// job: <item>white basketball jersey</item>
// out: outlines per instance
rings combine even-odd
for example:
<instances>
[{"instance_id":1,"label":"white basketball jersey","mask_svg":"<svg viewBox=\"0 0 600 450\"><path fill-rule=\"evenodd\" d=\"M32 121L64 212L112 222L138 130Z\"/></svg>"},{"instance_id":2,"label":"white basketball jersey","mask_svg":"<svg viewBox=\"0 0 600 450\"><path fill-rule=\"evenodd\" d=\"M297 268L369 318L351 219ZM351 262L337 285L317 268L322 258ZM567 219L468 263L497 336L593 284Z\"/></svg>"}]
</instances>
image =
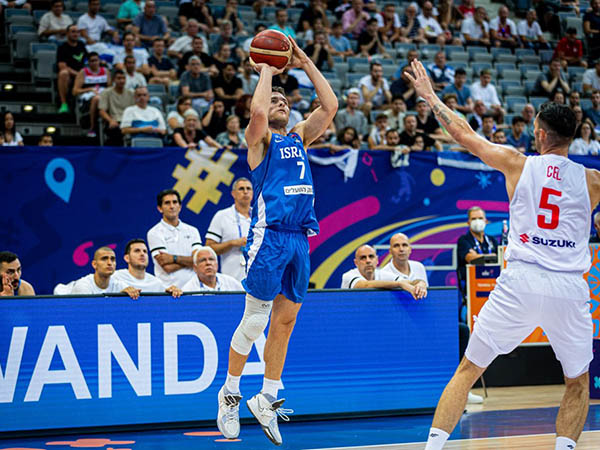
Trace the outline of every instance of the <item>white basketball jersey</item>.
<instances>
[{"instance_id":1,"label":"white basketball jersey","mask_svg":"<svg viewBox=\"0 0 600 450\"><path fill-rule=\"evenodd\" d=\"M591 261L588 243L591 221L591 209L584 166L570 161L568 158L556 155L528 156L510 204L510 225L508 245L505 257L507 261L517 260L534 263L550 270L568 272L585 272L589 269Z\"/></svg>"}]
</instances>

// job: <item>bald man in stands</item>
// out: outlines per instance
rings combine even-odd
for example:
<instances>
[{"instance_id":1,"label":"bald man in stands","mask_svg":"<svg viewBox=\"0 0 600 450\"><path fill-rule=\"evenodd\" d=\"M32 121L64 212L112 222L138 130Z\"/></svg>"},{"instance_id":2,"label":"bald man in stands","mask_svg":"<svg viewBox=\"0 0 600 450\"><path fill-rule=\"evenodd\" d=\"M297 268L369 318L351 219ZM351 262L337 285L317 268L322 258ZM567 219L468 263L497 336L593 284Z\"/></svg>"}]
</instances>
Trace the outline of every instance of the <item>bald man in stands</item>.
<instances>
[{"instance_id":1,"label":"bald man in stands","mask_svg":"<svg viewBox=\"0 0 600 450\"><path fill-rule=\"evenodd\" d=\"M356 250L354 262L356 267L343 274L341 288L344 289L363 289L368 288L391 289L402 289L407 291L416 299L423 298L425 294L420 293L416 287L409 282L404 280L400 280L396 281L385 276L382 277L380 272L377 269L378 259L374 248L369 245L362 245Z\"/></svg>"},{"instance_id":2,"label":"bald man in stands","mask_svg":"<svg viewBox=\"0 0 600 450\"><path fill-rule=\"evenodd\" d=\"M392 257L388 264L381 269L380 276L384 279L403 280L412 284L416 289L419 295L426 296L428 285L427 274L424 265L419 261L409 260L412 250L408 237L402 233L396 233L391 238L389 252Z\"/></svg>"},{"instance_id":3,"label":"bald man in stands","mask_svg":"<svg viewBox=\"0 0 600 450\"><path fill-rule=\"evenodd\" d=\"M36 295L32 285L21 278L21 264L16 254L8 251L2 251L0 254L0 277L1 283L0 296L31 296Z\"/></svg>"}]
</instances>

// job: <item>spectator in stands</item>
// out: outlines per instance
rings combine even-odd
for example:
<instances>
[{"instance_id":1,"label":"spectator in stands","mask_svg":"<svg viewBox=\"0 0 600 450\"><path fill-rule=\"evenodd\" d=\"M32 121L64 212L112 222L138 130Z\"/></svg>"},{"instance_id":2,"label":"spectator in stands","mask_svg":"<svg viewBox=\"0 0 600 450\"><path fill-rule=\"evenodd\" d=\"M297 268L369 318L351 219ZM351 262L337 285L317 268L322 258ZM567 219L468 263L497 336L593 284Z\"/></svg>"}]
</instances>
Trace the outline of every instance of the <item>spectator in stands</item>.
<instances>
[{"instance_id":1,"label":"spectator in stands","mask_svg":"<svg viewBox=\"0 0 600 450\"><path fill-rule=\"evenodd\" d=\"M550 47L543 36L541 28L537 20L537 14L535 9L531 9L526 13L526 18L520 21L517 27L518 34L521 42L524 47L536 50L537 51L543 49L549 49Z\"/></svg>"},{"instance_id":2,"label":"spectator in stands","mask_svg":"<svg viewBox=\"0 0 600 450\"><path fill-rule=\"evenodd\" d=\"M582 155L598 155L600 151L600 144L597 139L593 123L587 118L582 124L580 128L580 135L574 139L569 148L569 154Z\"/></svg>"},{"instance_id":3,"label":"spectator in stands","mask_svg":"<svg viewBox=\"0 0 600 450\"><path fill-rule=\"evenodd\" d=\"M510 145L514 147L519 151L523 153L531 151L531 139L529 135L525 132L526 124L525 119L519 116L515 116L512 120L511 133L506 136L507 142Z\"/></svg>"},{"instance_id":4,"label":"spectator in stands","mask_svg":"<svg viewBox=\"0 0 600 450\"><path fill-rule=\"evenodd\" d=\"M475 5L475 1L473 0L462 0L460 5L458 7L459 10L465 19L470 17L474 17L475 15L476 10Z\"/></svg>"},{"instance_id":5,"label":"spectator in stands","mask_svg":"<svg viewBox=\"0 0 600 450\"><path fill-rule=\"evenodd\" d=\"M534 90L538 95L551 98L558 89L568 94L571 90L567 81L567 76L561 71L561 61L558 59L553 59L550 63L548 73L543 73L537 78Z\"/></svg>"},{"instance_id":6,"label":"spectator in stands","mask_svg":"<svg viewBox=\"0 0 600 450\"><path fill-rule=\"evenodd\" d=\"M589 243L600 243L600 212L596 212L593 216L593 223L595 231L590 237Z\"/></svg>"},{"instance_id":7,"label":"spectator in stands","mask_svg":"<svg viewBox=\"0 0 600 450\"><path fill-rule=\"evenodd\" d=\"M206 133L214 139L220 133L226 130L226 119L229 114L226 110L222 100L215 100L210 106L208 110L202 118L201 123Z\"/></svg>"},{"instance_id":8,"label":"spectator in stands","mask_svg":"<svg viewBox=\"0 0 600 450\"><path fill-rule=\"evenodd\" d=\"M113 275L112 279L119 281L126 285L139 289L142 293L147 292L157 293L164 292L171 294L175 298L179 298L183 292L180 289L173 285L166 288L158 278L146 272L149 262L148 253L148 249L144 240L139 238L130 240L126 245L125 250L124 259L128 266L127 269L116 270Z\"/></svg>"},{"instance_id":9,"label":"spectator in stands","mask_svg":"<svg viewBox=\"0 0 600 450\"><path fill-rule=\"evenodd\" d=\"M88 0L88 12L79 17L77 22L77 26L82 37L88 45L94 44L102 40L102 35L105 33L111 36L114 43L119 43L120 40L118 32L112 28L104 18L99 14L100 8L100 0Z\"/></svg>"},{"instance_id":10,"label":"spectator in stands","mask_svg":"<svg viewBox=\"0 0 600 450\"><path fill-rule=\"evenodd\" d=\"M222 71L227 63L233 63L237 65L237 63L234 59L232 55L231 48L230 44L223 43L215 54L213 54L213 59L215 67L218 69L219 73Z\"/></svg>"},{"instance_id":11,"label":"spectator in stands","mask_svg":"<svg viewBox=\"0 0 600 450\"><path fill-rule=\"evenodd\" d=\"M244 291L242 284L232 276L218 272L218 264L216 252L210 246L202 246L193 254L193 268L196 276L191 277L187 283L182 288L184 292L205 291Z\"/></svg>"},{"instance_id":12,"label":"spectator in stands","mask_svg":"<svg viewBox=\"0 0 600 450\"><path fill-rule=\"evenodd\" d=\"M389 278L398 281L402 280L410 283L415 287L417 295L423 297L427 295L428 282L425 267L421 262L409 259L412 251L412 247L407 236L402 233L396 233L390 238L389 251L392 259L381 270L381 274L383 278Z\"/></svg>"},{"instance_id":13,"label":"spectator in stands","mask_svg":"<svg viewBox=\"0 0 600 450\"><path fill-rule=\"evenodd\" d=\"M147 240L154 263L155 275L165 286L174 285L181 289L189 279L194 276L193 265L193 256L202 245L202 243L198 229L183 222L179 218L181 210L181 196L175 189L167 189L160 192L157 196L157 208L162 217L159 223L150 229L147 234Z\"/></svg>"},{"instance_id":14,"label":"spectator in stands","mask_svg":"<svg viewBox=\"0 0 600 450\"><path fill-rule=\"evenodd\" d=\"M116 267L116 257L114 251L108 247L101 247L95 251L92 265L94 272L75 281L72 287L71 294L79 294L86 295L116 293L127 293L134 301L138 299L141 291L113 278Z\"/></svg>"},{"instance_id":15,"label":"spectator in stands","mask_svg":"<svg viewBox=\"0 0 600 450\"><path fill-rule=\"evenodd\" d=\"M591 119L597 129L600 125L600 90L596 89L592 91L591 99L592 103L592 107L589 108L584 111L587 117Z\"/></svg>"},{"instance_id":16,"label":"spectator in stands","mask_svg":"<svg viewBox=\"0 0 600 450\"><path fill-rule=\"evenodd\" d=\"M278 75L274 76L272 80L272 86L278 86L283 88L285 92L286 96L290 96L292 98L292 102L289 106L294 106L298 104L303 100L299 90L299 83L297 78L293 75L289 74L289 68L286 67L283 72Z\"/></svg>"},{"instance_id":17,"label":"spectator in stands","mask_svg":"<svg viewBox=\"0 0 600 450\"><path fill-rule=\"evenodd\" d=\"M492 138L492 142L497 144L506 145L507 145L507 139L505 133L503 129L497 129L497 130L493 132Z\"/></svg>"},{"instance_id":18,"label":"spectator in stands","mask_svg":"<svg viewBox=\"0 0 600 450\"><path fill-rule=\"evenodd\" d=\"M206 245L212 248L221 258L222 273L226 274L240 281L245 278L246 262L241 250L246 246L246 237L251 223L250 208L253 196L253 190L251 182L247 178L241 177L234 181L231 192L234 202L230 207L220 210L213 216L205 236Z\"/></svg>"},{"instance_id":19,"label":"spectator in stands","mask_svg":"<svg viewBox=\"0 0 600 450\"><path fill-rule=\"evenodd\" d=\"M136 70L136 60L133 55L129 55L125 57L124 64L124 72L126 77L126 81L125 88L132 90L139 86L146 86L147 84L146 79L142 73ZM121 70L117 68L116 70Z\"/></svg>"},{"instance_id":20,"label":"spectator in stands","mask_svg":"<svg viewBox=\"0 0 600 450\"><path fill-rule=\"evenodd\" d=\"M482 127L483 121L483 116L487 113L487 109L484 102L481 100L476 100L474 103L472 115L469 120L469 124L473 130L477 131L478 129Z\"/></svg>"},{"instance_id":21,"label":"spectator in stands","mask_svg":"<svg viewBox=\"0 0 600 450\"><path fill-rule=\"evenodd\" d=\"M239 118L240 122L240 127L245 130L249 123L251 115L250 108L252 97L252 95L248 94L244 94L236 103L234 110L234 114Z\"/></svg>"},{"instance_id":22,"label":"spectator in stands","mask_svg":"<svg viewBox=\"0 0 600 450\"><path fill-rule=\"evenodd\" d=\"M324 31L320 31L314 33L314 42L305 47L304 51L318 68L320 70L325 70L325 63L327 63L327 69L333 70L334 64L332 53L332 48L327 40L327 35Z\"/></svg>"},{"instance_id":23,"label":"spectator in stands","mask_svg":"<svg viewBox=\"0 0 600 450\"><path fill-rule=\"evenodd\" d=\"M190 108L184 112L184 123L183 127L174 129L173 136L173 140L176 145L183 148L196 149L206 148L207 147L220 148L221 146L201 128L198 114L194 109Z\"/></svg>"},{"instance_id":24,"label":"spectator in stands","mask_svg":"<svg viewBox=\"0 0 600 450\"><path fill-rule=\"evenodd\" d=\"M320 18L315 18L313 27L305 32L303 38L307 46L314 43L314 37L317 32L323 32L327 35L328 30L324 27L323 22Z\"/></svg>"},{"instance_id":25,"label":"spectator in stands","mask_svg":"<svg viewBox=\"0 0 600 450\"><path fill-rule=\"evenodd\" d=\"M137 71L144 75L150 75L151 71L148 62L148 55L146 50L135 50L135 40L136 42L135 34L131 32L126 32L123 36L123 50L116 54L113 61L115 68L125 70L124 64L126 56L132 56L135 60L135 67Z\"/></svg>"},{"instance_id":26,"label":"spectator in stands","mask_svg":"<svg viewBox=\"0 0 600 450\"><path fill-rule=\"evenodd\" d=\"M64 0L52 0L51 6L51 10L43 15L40 20L38 30L38 35L42 38L46 38L51 41L64 42L66 39L67 31L67 27L73 23L72 19L68 14L64 14Z\"/></svg>"},{"instance_id":27,"label":"spectator in stands","mask_svg":"<svg viewBox=\"0 0 600 450\"><path fill-rule=\"evenodd\" d=\"M565 97L564 93L560 90L558 90L554 92L550 99L550 101L564 105L565 103L566 105Z\"/></svg>"},{"instance_id":28,"label":"spectator in stands","mask_svg":"<svg viewBox=\"0 0 600 450\"><path fill-rule=\"evenodd\" d=\"M429 43L435 43L439 45L444 46L446 43L456 45L461 45L461 41L457 38L453 38L451 33L443 29L436 18L433 13L434 8L431 1L425 1L422 8L422 12L418 17L421 26L424 30L425 37Z\"/></svg>"},{"instance_id":29,"label":"spectator in stands","mask_svg":"<svg viewBox=\"0 0 600 450\"><path fill-rule=\"evenodd\" d=\"M383 68L381 64L376 62L370 63L370 74L363 77L359 80L358 86L361 91L363 103L362 108L363 111L368 118L371 110L376 109L387 109L390 105L392 97L388 82L383 76Z\"/></svg>"},{"instance_id":30,"label":"spectator in stands","mask_svg":"<svg viewBox=\"0 0 600 450\"><path fill-rule=\"evenodd\" d=\"M505 113L502 107L495 87L491 82L491 73L487 68L480 71L480 80L473 83L470 88L473 100L482 100L486 107L499 123L503 123L503 117Z\"/></svg>"},{"instance_id":31,"label":"spectator in stands","mask_svg":"<svg viewBox=\"0 0 600 450\"><path fill-rule=\"evenodd\" d=\"M568 66L576 66L587 67L587 63L583 58L583 44L576 36L577 32L574 27L571 27L566 30L566 36L561 39L556 47L553 55L553 59L557 59L560 61L562 69L567 70Z\"/></svg>"},{"instance_id":32,"label":"spectator in stands","mask_svg":"<svg viewBox=\"0 0 600 450\"><path fill-rule=\"evenodd\" d=\"M193 56L200 58L202 64L200 70L202 72L207 74L211 77L216 77L219 73L219 69L216 67L214 58L203 51L204 46L204 40L201 36L197 36L192 39L192 50L181 55L173 53L169 56L177 58L179 61L178 73L180 77L185 71L190 69L188 65L189 59Z\"/></svg>"},{"instance_id":33,"label":"spectator in stands","mask_svg":"<svg viewBox=\"0 0 600 450\"><path fill-rule=\"evenodd\" d=\"M309 0L309 4L305 7L300 16L298 22L296 29L297 33L305 33L311 29L314 29L316 20L321 19L324 27L329 29L330 25L326 14L327 4L325 0Z\"/></svg>"},{"instance_id":34,"label":"spectator in stands","mask_svg":"<svg viewBox=\"0 0 600 450\"><path fill-rule=\"evenodd\" d=\"M369 57L380 55L384 58L389 58L389 57L383 44L383 38L381 34L378 30L377 19L372 18L367 21L367 25L365 29L358 38L358 52L360 56Z\"/></svg>"},{"instance_id":35,"label":"spectator in stands","mask_svg":"<svg viewBox=\"0 0 600 450\"><path fill-rule=\"evenodd\" d=\"M437 19L439 23L443 30L447 33L452 33L456 30L459 30L464 17L458 8L454 3L453 0L440 0L437 7L438 11Z\"/></svg>"},{"instance_id":36,"label":"spectator in stands","mask_svg":"<svg viewBox=\"0 0 600 450\"><path fill-rule=\"evenodd\" d=\"M433 83L434 89L437 91L441 91L454 83L454 78L455 72L452 66L446 65L446 56L445 51L438 51L434 58L434 62L428 65L427 68L429 75Z\"/></svg>"},{"instance_id":37,"label":"spectator in stands","mask_svg":"<svg viewBox=\"0 0 600 450\"><path fill-rule=\"evenodd\" d=\"M249 58L245 58L245 59L242 65L240 78L242 82L242 88L244 93L252 95L255 89L258 82L258 75L255 74L252 66L250 62Z\"/></svg>"},{"instance_id":38,"label":"spectator in stands","mask_svg":"<svg viewBox=\"0 0 600 450\"><path fill-rule=\"evenodd\" d=\"M239 16L238 9L238 0L227 0L226 4L224 9L221 9L221 13L214 14L214 17L216 21L218 26L222 26L228 21L232 26L233 34L238 35L245 35L249 34L245 31L243 23Z\"/></svg>"},{"instance_id":39,"label":"spectator in stands","mask_svg":"<svg viewBox=\"0 0 600 450\"><path fill-rule=\"evenodd\" d=\"M529 103L524 106L521 112L521 117L523 117L526 123L525 132L529 135L533 143L534 131L535 111L535 107Z\"/></svg>"},{"instance_id":40,"label":"spectator in stands","mask_svg":"<svg viewBox=\"0 0 600 450\"><path fill-rule=\"evenodd\" d=\"M168 90L170 84L176 80L177 80L177 72L171 60L164 55L164 53L166 44L163 38L156 38L153 43L152 54L148 60L148 64L150 68L150 73L151 77L149 81L150 84L162 84Z\"/></svg>"},{"instance_id":41,"label":"spectator in stands","mask_svg":"<svg viewBox=\"0 0 600 450\"><path fill-rule=\"evenodd\" d=\"M177 101L176 105L176 109L168 113L167 118L167 125L169 134L173 134L173 130L179 128L183 128L184 124L184 113L192 107L192 102L190 98L184 96L180 96Z\"/></svg>"},{"instance_id":42,"label":"spectator in stands","mask_svg":"<svg viewBox=\"0 0 600 450\"><path fill-rule=\"evenodd\" d=\"M0 123L0 145L5 146L24 146L22 135L16 130L16 126L13 114L9 111L6 111Z\"/></svg>"},{"instance_id":43,"label":"spectator in stands","mask_svg":"<svg viewBox=\"0 0 600 450\"><path fill-rule=\"evenodd\" d=\"M191 19L186 23L185 33L174 41L168 49L168 56L176 58L180 60L184 54L193 50L192 45L193 40L197 37L201 38L203 37L198 36L199 30L199 22L195 19ZM204 40L202 40L202 47L204 43Z\"/></svg>"},{"instance_id":44,"label":"spectator in stands","mask_svg":"<svg viewBox=\"0 0 600 450\"><path fill-rule=\"evenodd\" d=\"M87 137L96 137L95 131L98 108L98 104L101 92L111 84L111 79L110 72L105 68L100 65L100 59L98 53L92 51L88 56L88 61L87 65L81 69L75 79L72 93L78 100L80 110L83 113L89 111L90 117L90 127L87 133Z\"/></svg>"},{"instance_id":45,"label":"spectator in stands","mask_svg":"<svg viewBox=\"0 0 600 450\"><path fill-rule=\"evenodd\" d=\"M143 4L143 0L127 0L121 4L117 16L117 22L119 26L123 27L132 23L135 18L142 12Z\"/></svg>"},{"instance_id":46,"label":"spectator in stands","mask_svg":"<svg viewBox=\"0 0 600 450\"><path fill-rule=\"evenodd\" d=\"M37 145L41 147L50 147L54 146L52 135L48 133L43 133L40 137Z\"/></svg>"},{"instance_id":47,"label":"spectator in stands","mask_svg":"<svg viewBox=\"0 0 600 450\"><path fill-rule=\"evenodd\" d=\"M194 19L198 22L199 29L208 36L212 31L215 23L209 6L205 0L194 0L186 2L181 2L179 8L178 17L180 26L182 30L186 29L189 20Z\"/></svg>"},{"instance_id":48,"label":"spectator in stands","mask_svg":"<svg viewBox=\"0 0 600 450\"><path fill-rule=\"evenodd\" d=\"M220 26L220 35L216 38L212 44L212 56L217 58L217 54L223 51L224 44L228 44L230 52L226 59L221 58L221 62L226 62L230 57L237 65L244 59L245 55L239 46L237 41L233 36L233 32L232 23L228 20L224 20ZM217 65L220 70L222 68Z\"/></svg>"},{"instance_id":49,"label":"spectator in stands","mask_svg":"<svg viewBox=\"0 0 600 450\"><path fill-rule=\"evenodd\" d=\"M401 95L394 95L392 98L391 108L386 110L384 113L388 118L388 125L389 129L393 129L398 131L400 134L404 129L404 122L403 120L406 115L406 105Z\"/></svg>"},{"instance_id":50,"label":"spectator in stands","mask_svg":"<svg viewBox=\"0 0 600 450\"><path fill-rule=\"evenodd\" d=\"M489 30L489 23L485 20L486 14L486 10L482 7L478 7L472 17L466 17L461 26L461 32L465 45L486 46L490 46L491 44Z\"/></svg>"},{"instance_id":51,"label":"spectator in stands","mask_svg":"<svg viewBox=\"0 0 600 450\"><path fill-rule=\"evenodd\" d=\"M156 14L156 5L154 0L147 0L144 6L144 11L137 16L135 18L133 22L134 28L134 32L140 40L143 46L150 47L155 37L162 37L166 42L170 42L170 34L164 19Z\"/></svg>"},{"instance_id":52,"label":"spectator in stands","mask_svg":"<svg viewBox=\"0 0 600 450\"><path fill-rule=\"evenodd\" d=\"M590 95L593 90L600 90L600 58L594 64L594 68L587 69L583 75L582 86L584 95Z\"/></svg>"},{"instance_id":53,"label":"spectator in stands","mask_svg":"<svg viewBox=\"0 0 600 450\"><path fill-rule=\"evenodd\" d=\"M590 62L600 60L600 0L591 0L591 11L586 12L583 18L583 29L587 38L588 48L588 59Z\"/></svg>"},{"instance_id":54,"label":"spectator in stands","mask_svg":"<svg viewBox=\"0 0 600 450\"><path fill-rule=\"evenodd\" d=\"M429 150L434 146L441 151L441 145L434 140L424 135L417 130L417 116L411 114L404 117L404 131L400 135L400 145L403 145L407 147L412 151L418 151ZM423 139L420 143L418 138Z\"/></svg>"},{"instance_id":55,"label":"spectator in stands","mask_svg":"<svg viewBox=\"0 0 600 450\"><path fill-rule=\"evenodd\" d=\"M190 70L184 72L180 79L180 95L192 98L192 106L198 110L209 105L214 98L214 94L210 77L201 71L202 61L196 56L192 56L189 60L189 64Z\"/></svg>"},{"instance_id":56,"label":"spectator in stands","mask_svg":"<svg viewBox=\"0 0 600 450\"><path fill-rule=\"evenodd\" d=\"M412 70L410 65L402 66L400 77L391 84L390 90L393 96L401 96L405 103L408 110L413 109L416 104L417 96L416 91L410 80L406 75L406 73L412 74Z\"/></svg>"},{"instance_id":57,"label":"spectator in stands","mask_svg":"<svg viewBox=\"0 0 600 450\"><path fill-rule=\"evenodd\" d=\"M505 47L513 49L520 46L517 27L515 23L509 17L509 9L503 5L498 8L498 16L491 20L489 27L490 35L492 44L498 47Z\"/></svg>"},{"instance_id":58,"label":"spectator in stands","mask_svg":"<svg viewBox=\"0 0 600 450\"><path fill-rule=\"evenodd\" d=\"M343 35L343 28L341 22L334 22L331 29L331 34L329 34L328 38L331 48L330 53L334 56L340 56L345 57L354 55L354 52L352 48L352 45L347 37Z\"/></svg>"},{"instance_id":59,"label":"spectator in stands","mask_svg":"<svg viewBox=\"0 0 600 450\"><path fill-rule=\"evenodd\" d=\"M361 100L361 94L359 88L350 88L347 93L346 108L338 111L334 120L336 129L340 130L349 127L355 128L361 140L368 132L368 122L366 117L362 111L359 108Z\"/></svg>"},{"instance_id":60,"label":"spectator in stands","mask_svg":"<svg viewBox=\"0 0 600 450\"><path fill-rule=\"evenodd\" d=\"M356 40L364 30L370 17L370 16L367 12L363 10L364 4L363 0L352 0L352 6L343 14L342 19L343 32Z\"/></svg>"},{"instance_id":61,"label":"spectator in stands","mask_svg":"<svg viewBox=\"0 0 600 450\"><path fill-rule=\"evenodd\" d=\"M267 29L264 23L257 23L255 26L254 31L254 35L250 37L249 37L243 42L241 50L245 58L249 56L249 53L250 45L255 36L262 31L263 31Z\"/></svg>"},{"instance_id":62,"label":"spectator in stands","mask_svg":"<svg viewBox=\"0 0 600 450\"><path fill-rule=\"evenodd\" d=\"M579 131L581 125L586 117L581 106L572 106L571 108L574 114L575 114L576 122L576 135L578 130Z\"/></svg>"},{"instance_id":63,"label":"spectator in stands","mask_svg":"<svg viewBox=\"0 0 600 450\"><path fill-rule=\"evenodd\" d=\"M400 18L396 12L394 3L385 3L383 9L383 10L375 15L377 22L378 30L384 42L393 43L400 40L401 26Z\"/></svg>"},{"instance_id":64,"label":"spectator in stands","mask_svg":"<svg viewBox=\"0 0 600 450\"><path fill-rule=\"evenodd\" d=\"M242 81L236 74L236 66L232 63L226 63L221 73L212 83L215 98L223 101L227 110L229 110L234 106L236 102L244 93Z\"/></svg>"},{"instance_id":65,"label":"spectator in stands","mask_svg":"<svg viewBox=\"0 0 600 450\"><path fill-rule=\"evenodd\" d=\"M58 81L57 86L61 105L58 111L60 113L69 113L69 108L67 102L67 96L71 82L83 67L85 59L87 55L87 51L84 44L79 39L79 31L76 25L71 25L67 27L67 40L58 47L57 54Z\"/></svg>"},{"instance_id":66,"label":"spectator in stands","mask_svg":"<svg viewBox=\"0 0 600 450\"><path fill-rule=\"evenodd\" d=\"M101 92L98 104L99 113L105 122L105 133L107 137L106 145L119 146L123 146L123 138L121 133L120 124L124 111L126 108L135 104L133 91L125 87L126 79L125 73L121 70L117 69L114 74L114 81L112 86L105 89Z\"/></svg>"},{"instance_id":67,"label":"spectator in stands","mask_svg":"<svg viewBox=\"0 0 600 450\"><path fill-rule=\"evenodd\" d=\"M4 0L0 1L0 17L3 17L3 10L6 8L14 8L19 9L21 8L26 10L31 11L32 7L32 5L25 0Z\"/></svg>"},{"instance_id":68,"label":"spectator in stands","mask_svg":"<svg viewBox=\"0 0 600 450\"><path fill-rule=\"evenodd\" d=\"M434 141L446 141L446 136L444 136L438 122L432 114L427 102L423 98L419 98L416 104L417 132ZM436 148L441 148L441 145L436 145Z\"/></svg>"},{"instance_id":69,"label":"spectator in stands","mask_svg":"<svg viewBox=\"0 0 600 450\"><path fill-rule=\"evenodd\" d=\"M28 282L21 278L22 272L22 267L17 255L9 251L0 251L0 281L1 283L0 296L32 296L36 295L33 286Z\"/></svg>"},{"instance_id":70,"label":"spectator in stands","mask_svg":"<svg viewBox=\"0 0 600 450\"><path fill-rule=\"evenodd\" d=\"M360 149L361 145L361 138L357 132L353 127L348 126L340 130L337 135L336 144L333 144L330 148L330 153L335 153L335 152L347 149Z\"/></svg>"},{"instance_id":71,"label":"spectator in stands","mask_svg":"<svg viewBox=\"0 0 600 450\"><path fill-rule=\"evenodd\" d=\"M149 95L148 90L146 86L138 86L134 92L135 105L127 107L124 111L121 122L121 131L123 135L130 135L140 137L154 137L162 139L166 134L166 127L162 113L157 108L148 105Z\"/></svg>"},{"instance_id":72,"label":"spectator in stands","mask_svg":"<svg viewBox=\"0 0 600 450\"><path fill-rule=\"evenodd\" d=\"M484 114L482 117L481 128L476 133L484 137L489 141L492 141L494 131L496 130L496 126L493 115L488 114Z\"/></svg>"},{"instance_id":73,"label":"spectator in stands","mask_svg":"<svg viewBox=\"0 0 600 450\"><path fill-rule=\"evenodd\" d=\"M422 27L418 18L417 17L417 9L415 4L411 3L406 8L404 14L401 19L401 25L400 42L405 43L427 43L427 39L425 37L425 31Z\"/></svg>"},{"instance_id":74,"label":"spectator in stands","mask_svg":"<svg viewBox=\"0 0 600 450\"><path fill-rule=\"evenodd\" d=\"M246 148L247 146L244 134L241 130L240 125L240 119L234 114L231 115L226 118L226 130L218 135L216 139L220 147L237 148Z\"/></svg>"},{"instance_id":75,"label":"spectator in stands","mask_svg":"<svg viewBox=\"0 0 600 450\"><path fill-rule=\"evenodd\" d=\"M368 137L368 141L369 149L374 150L379 149L383 149L386 145L385 137L385 133L388 128L388 119L386 115L382 113L380 113L376 116L374 125L372 126Z\"/></svg>"},{"instance_id":76,"label":"spectator in stands","mask_svg":"<svg viewBox=\"0 0 600 450\"><path fill-rule=\"evenodd\" d=\"M454 73L454 79L453 83L448 85L443 89L442 94L452 94L456 95L457 101L457 110L465 115L473 112L473 101L470 89L465 83L467 78L466 71L462 68L458 68Z\"/></svg>"},{"instance_id":77,"label":"spectator in stands","mask_svg":"<svg viewBox=\"0 0 600 450\"><path fill-rule=\"evenodd\" d=\"M288 23L288 13L286 8L278 8L275 14L276 23L268 28L273 29L279 31L289 37L296 39L296 35L292 27Z\"/></svg>"}]
</instances>

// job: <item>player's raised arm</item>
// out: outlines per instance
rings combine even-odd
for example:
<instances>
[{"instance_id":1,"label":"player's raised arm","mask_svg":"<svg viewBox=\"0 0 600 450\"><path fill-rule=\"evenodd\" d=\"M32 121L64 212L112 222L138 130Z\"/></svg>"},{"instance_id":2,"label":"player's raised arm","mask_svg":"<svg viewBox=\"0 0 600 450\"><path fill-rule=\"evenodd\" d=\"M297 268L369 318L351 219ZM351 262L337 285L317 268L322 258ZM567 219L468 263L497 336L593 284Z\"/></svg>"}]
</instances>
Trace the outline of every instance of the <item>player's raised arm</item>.
<instances>
[{"instance_id":1,"label":"player's raised arm","mask_svg":"<svg viewBox=\"0 0 600 450\"><path fill-rule=\"evenodd\" d=\"M526 158L521 153L509 147L490 143L483 137L476 134L467 122L456 114L443 103L434 92L431 82L424 67L420 61L414 60L411 64L414 76L407 72L406 74L415 87L417 94L425 99L440 122L454 139L471 153L478 157L486 164L504 173L507 178L516 176L517 182Z\"/></svg>"},{"instance_id":2,"label":"player's raised arm","mask_svg":"<svg viewBox=\"0 0 600 450\"><path fill-rule=\"evenodd\" d=\"M290 38L293 48L293 53L292 60L289 67L297 67L303 69L315 87L316 93L320 101L320 106L312 112L306 120L301 122L295 126L293 131L297 132L301 136L303 143L306 148L326 131L333 120L338 109L338 100L330 85L326 79L317 68L311 59L298 46L294 39Z\"/></svg>"},{"instance_id":3,"label":"player's raised arm","mask_svg":"<svg viewBox=\"0 0 600 450\"><path fill-rule=\"evenodd\" d=\"M245 132L246 141L248 146L248 163L252 169L259 164L263 158L264 147L262 144L268 136L268 114L271 101L272 87L272 80L273 76L283 72L283 69L278 69L265 63L255 64L250 60L257 72L259 72L260 76L252 98L250 109L250 120Z\"/></svg>"}]
</instances>

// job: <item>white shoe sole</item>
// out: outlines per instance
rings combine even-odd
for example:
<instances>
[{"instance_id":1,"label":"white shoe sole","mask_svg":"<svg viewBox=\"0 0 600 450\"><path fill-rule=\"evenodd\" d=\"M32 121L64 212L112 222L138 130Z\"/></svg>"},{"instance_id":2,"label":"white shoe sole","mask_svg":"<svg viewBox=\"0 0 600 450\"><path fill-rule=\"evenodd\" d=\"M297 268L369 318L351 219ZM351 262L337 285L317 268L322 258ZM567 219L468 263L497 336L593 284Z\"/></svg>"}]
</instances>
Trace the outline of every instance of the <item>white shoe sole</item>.
<instances>
[{"instance_id":1,"label":"white shoe sole","mask_svg":"<svg viewBox=\"0 0 600 450\"><path fill-rule=\"evenodd\" d=\"M276 441L276 439L272 435L268 427L263 425L262 424L258 418L257 413L256 415L250 403L252 399L249 399L246 403L248 408L251 413L259 423L263 431L267 437L274 445L279 446L282 444L282 440L281 442Z\"/></svg>"}]
</instances>

